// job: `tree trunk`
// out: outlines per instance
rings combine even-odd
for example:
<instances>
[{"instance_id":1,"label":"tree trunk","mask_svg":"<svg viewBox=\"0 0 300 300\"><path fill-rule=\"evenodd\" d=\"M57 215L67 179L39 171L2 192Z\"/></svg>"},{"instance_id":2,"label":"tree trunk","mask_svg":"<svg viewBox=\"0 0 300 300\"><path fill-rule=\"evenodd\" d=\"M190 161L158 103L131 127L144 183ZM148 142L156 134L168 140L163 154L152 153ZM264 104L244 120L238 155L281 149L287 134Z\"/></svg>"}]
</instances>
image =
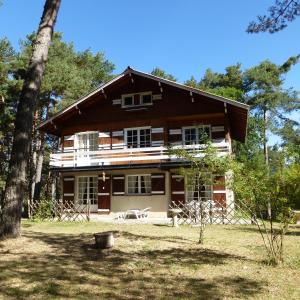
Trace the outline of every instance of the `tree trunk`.
<instances>
[{"instance_id":1,"label":"tree trunk","mask_svg":"<svg viewBox=\"0 0 300 300\"><path fill-rule=\"evenodd\" d=\"M28 167L33 121L33 116L35 111L37 98L40 88L45 66L48 56L48 52L52 37L53 31L61 1L62 0L46 0L36 39L34 44L33 51L18 104L15 125L14 137L12 150L5 190L1 219L1 228L0 232L1 236L10 237L18 237L20 234L20 229L23 197L26 186L26 174Z\"/></svg>"},{"instance_id":2,"label":"tree trunk","mask_svg":"<svg viewBox=\"0 0 300 300\"><path fill-rule=\"evenodd\" d=\"M267 142L267 126L268 120L267 111L268 110L264 109L263 114L264 123L263 134L263 142L264 154L266 166L270 165L269 164L269 156Z\"/></svg>"},{"instance_id":3,"label":"tree trunk","mask_svg":"<svg viewBox=\"0 0 300 300\"><path fill-rule=\"evenodd\" d=\"M35 202L40 200L41 186L42 171L44 154L44 148L45 144L44 139L44 133L42 132L38 134L38 140L39 147L37 153L37 157L36 168L34 184L33 197L33 201Z\"/></svg>"}]
</instances>

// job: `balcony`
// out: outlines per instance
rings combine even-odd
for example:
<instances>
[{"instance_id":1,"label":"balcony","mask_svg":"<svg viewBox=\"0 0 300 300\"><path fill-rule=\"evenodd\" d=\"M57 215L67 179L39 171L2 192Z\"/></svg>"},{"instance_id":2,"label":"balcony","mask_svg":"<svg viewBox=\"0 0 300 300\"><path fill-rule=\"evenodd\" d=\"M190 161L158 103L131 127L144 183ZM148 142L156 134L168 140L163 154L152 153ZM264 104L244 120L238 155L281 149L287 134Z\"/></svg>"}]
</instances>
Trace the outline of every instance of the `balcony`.
<instances>
[{"instance_id":1,"label":"balcony","mask_svg":"<svg viewBox=\"0 0 300 300\"><path fill-rule=\"evenodd\" d=\"M133 148L129 149L124 145L123 149L110 150L104 149L100 149L96 151L86 151L82 149L73 149L63 152L59 151L50 155L50 168L73 168L80 167L99 166L122 165L145 164L158 163L162 163L166 162L170 163L184 161L175 156L169 155L169 151L167 146L161 147ZM230 145L226 142L212 143L212 145L221 157L230 153ZM176 146L172 149L181 148L187 149L188 151L199 150L203 149L203 145L185 145L183 146ZM201 158L201 151L197 155Z\"/></svg>"}]
</instances>

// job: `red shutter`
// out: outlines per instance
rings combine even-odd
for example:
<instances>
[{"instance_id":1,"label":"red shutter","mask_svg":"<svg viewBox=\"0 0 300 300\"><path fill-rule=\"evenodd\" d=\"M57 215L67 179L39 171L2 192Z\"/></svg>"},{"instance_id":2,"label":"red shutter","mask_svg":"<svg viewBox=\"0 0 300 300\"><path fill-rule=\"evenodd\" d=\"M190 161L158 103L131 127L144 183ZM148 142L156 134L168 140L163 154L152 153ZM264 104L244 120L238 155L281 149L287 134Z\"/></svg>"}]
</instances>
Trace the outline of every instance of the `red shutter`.
<instances>
[{"instance_id":1,"label":"red shutter","mask_svg":"<svg viewBox=\"0 0 300 300\"><path fill-rule=\"evenodd\" d=\"M164 195L165 193L165 174L163 173L153 173L155 174L151 174L151 194L154 195Z\"/></svg>"},{"instance_id":2,"label":"red shutter","mask_svg":"<svg viewBox=\"0 0 300 300\"><path fill-rule=\"evenodd\" d=\"M184 203L185 201L185 182L184 177L183 175L171 174L171 201L173 201L177 204Z\"/></svg>"},{"instance_id":3,"label":"red shutter","mask_svg":"<svg viewBox=\"0 0 300 300\"><path fill-rule=\"evenodd\" d=\"M112 186L113 188L113 195L116 196L120 196L125 195L125 176L123 175L114 175L113 178Z\"/></svg>"},{"instance_id":4,"label":"red shutter","mask_svg":"<svg viewBox=\"0 0 300 300\"><path fill-rule=\"evenodd\" d=\"M73 176L66 176L64 177L63 178L63 202L66 203L74 203L74 198L75 196L74 192L75 188L74 189L75 183L75 177Z\"/></svg>"},{"instance_id":5,"label":"red shutter","mask_svg":"<svg viewBox=\"0 0 300 300\"><path fill-rule=\"evenodd\" d=\"M103 176L101 174L98 178L98 209L110 209L110 176L105 175L105 180L103 180Z\"/></svg>"},{"instance_id":6,"label":"red shutter","mask_svg":"<svg viewBox=\"0 0 300 300\"><path fill-rule=\"evenodd\" d=\"M213 200L216 207L226 207L226 195L225 178L224 176L216 175L214 176L213 191Z\"/></svg>"}]
</instances>

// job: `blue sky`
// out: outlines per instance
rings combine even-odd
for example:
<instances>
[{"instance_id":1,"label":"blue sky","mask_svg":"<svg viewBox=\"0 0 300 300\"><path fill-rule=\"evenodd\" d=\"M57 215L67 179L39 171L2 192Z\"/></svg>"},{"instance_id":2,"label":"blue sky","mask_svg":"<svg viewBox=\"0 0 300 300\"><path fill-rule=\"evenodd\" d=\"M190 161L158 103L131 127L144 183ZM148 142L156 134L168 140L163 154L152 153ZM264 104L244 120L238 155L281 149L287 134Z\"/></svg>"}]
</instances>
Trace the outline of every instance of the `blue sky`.
<instances>
[{"instance_id":1,"label":"blue sky","mask_svg":"<svg viewBox=\"0 0 300 300\"><path fill-rule=\"evenodd\" d=\"M153 0L149 1L133 0L87 0L83 1L71 0L63 0L56 27L56 31L63 32L65 41L73 41L77 50L90 49L94 52L101 51L105 52L107 58L116 65L116 73L121 72L129 65L141 71L150 72L154 67L158 66L175 76L181 83L192 75L199 79L207 68L223 73L226 66L240 62L243 68L251 67L266 59L281 65L289 56L300 54L300 17L281 32L274 34L263 33L256 35L247 34L245 30L249 22L259 14L264 14L274 0L220 0L216 1L198 0ZM37 29L44 4L44 0L2 0L3 4L0 8L0 37L7 37L17 49L20 38L24 38L27 34ZM300 62L292 70L286 77L286 87L293 87L300 91Z\"/></svg>"}]
</instances>

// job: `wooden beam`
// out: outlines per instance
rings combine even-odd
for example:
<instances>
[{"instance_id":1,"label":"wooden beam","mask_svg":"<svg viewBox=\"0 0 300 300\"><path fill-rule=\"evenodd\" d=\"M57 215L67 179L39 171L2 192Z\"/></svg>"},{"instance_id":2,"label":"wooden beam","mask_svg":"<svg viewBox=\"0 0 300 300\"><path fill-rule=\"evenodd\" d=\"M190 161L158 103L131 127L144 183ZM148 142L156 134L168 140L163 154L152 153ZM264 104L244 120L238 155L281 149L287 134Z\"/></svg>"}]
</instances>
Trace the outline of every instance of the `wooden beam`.
<instances>
[{"instance_id":1,"label":"wooden beam","mask_svg":"<svg viewBox=\"0 0 300 300\"><path fill-rule=\"evenodd\" d=\"M160 89L160 92L163 93L163 89L160 81L159 80L158 85Z\"/></svg>"},{"instance_id":2,"label":"wooden beam","mask_svg":"<svg viewBox=\"0 0 300 300\"><path fill-rule=\"evenodd\" d=\"M129 76L131 79L132 84L134 84L134 80L131 73L129 73Z\"/></svg>"},{"instance_id":3,"label":"wooden beam","mask_svg":"<svg viewBox=\"0 0 300 300\"><path fill-rule=\"evenodd\" d=\"M76 108L80 116L82 113L80 109L79 109L77 105L76 104Z\"/></svg>"}]
</instances>

